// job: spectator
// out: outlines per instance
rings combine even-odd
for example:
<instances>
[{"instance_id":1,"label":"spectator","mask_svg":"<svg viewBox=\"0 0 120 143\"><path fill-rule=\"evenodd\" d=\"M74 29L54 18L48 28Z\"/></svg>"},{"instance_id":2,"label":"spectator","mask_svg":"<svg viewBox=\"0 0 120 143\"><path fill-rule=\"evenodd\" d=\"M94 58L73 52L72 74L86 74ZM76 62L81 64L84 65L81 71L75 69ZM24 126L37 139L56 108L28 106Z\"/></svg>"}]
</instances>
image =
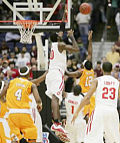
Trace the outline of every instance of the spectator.
<instances>
[{"instance_id":1,"label":"spectator","mask_svg":"<svg viewBox=\"0 0 120 143\"><path fill-rule=\"evenodd\" d=\"M16 46L14 50L16 58L18 58L20 55L20 51L18 47Z\"/></svg>"},{"instance_id":2,"label":"spectator","mask_svg":"<svg viewBox=\"0 0 120 143\"><path fill-rule=\"evenodd\" d=\"M2 53L2 60L4 61L8 61L8 53L4 53L3 55Z\"/></svg>"},{"instance_id":3,"label":"spectator","mask_svg":"<svg viewBox=\"0 0 120 143\"><path fill-rule=\"evenodd\" d=\"M115 19L115 14L118 7L118 1L120 0L108 0L107 14L107 27L108 29L111 28L111 24L113 21L111 20Z\"/></svg>"},{"instance_id":4,"label":"spectator","mask_svg":"<svg viewBox=\"0 0 120 143\"><path fill-rule=\"evenodd\" d=\"M30 63L30 60L29 59L25 57L25 52L23 50L21 53L21 56L19 56L16 62L16 66L19 68L27 65L27 63Z\"/></svg>"},{"instance_id":5,"label":"spectator","mask_svg":"<svg viewBox=\"0 0 120 143\"><path fill-rule=\"evenodd\" d=\"M7 75L7 71L11 69L10 68L8 64L8 61L6 60L4 61L3 62L2 68L3 66L2 72Z\"/></svg>"},{"instance_id":6,"label":"spectator","mask_svg":"<svg viewBox=\"0 0 120 143\"><path fill-rule=\"evenodd\" d=\"M33 64L37 65L37 61L33 56L30 61L31 63L32 66Z\"/></svg>"},{"instance_id":7,"label":"spectator","mask_svg":"<svg viewBox=\"0 0 120 143\"><path fill-rule=\"evenodd\" d=\"M119 72L115 72L112 74L114 78L115 77L118 81L119 79Z\"/></svg>"},{"instance_id":8,"label":"spectator","mask_svg":"<svg viewBox=\"0 0 120 143\"><path fill-rule=\"evenodd\" d=\"M113 65L119 61L120 59L119 53L117 52L116 51L117 46L114 44L112 47L111 51L109 51L106 55L107 60L113 64L111 65Z\"/></svg>"},{"instance_id":9,"label":"spectator","mask_svg":"<svg viewBox=\"0 0 120 143\"><path fill-rule=\"evenodd\" d=\"M116 63L113 67L112 75L117 79L120 80L120 64L118 63Z\"/></svg>"},{"instance_id":10,"label":"spectator","mask_svg":"<svg viewBox=\"0 0 120 143\"><path fill-rule=\"evenodd\" d=\"M102 57L101 62L103 65L103 63L108 61L105 55L104 57Z\"/></svg>"},{"instance_id":11,"label":"spectator","mask_svg":"<svg viewBox=\"0 0 120 143\"><path fill-rule=\"evenodd\" d=\"M103 75L103 72L101 66L101 61L97 61L97 64L95 70L94 68L94 72L97 78L98 77L99 77Z\"/></svg>"},{"instance_id":12,"label":"spectator","mask_svg":"<svg viewBox=\"0 0 120 143\"><path fill-rule=\"evenodd\" d=\"M27 48L25 47L23 47L22 50L25 54L23 55L27 58L28 58L29 61L31 58L30 54L31 53L27 52Z\"/></svg>"},{"instance_id":13,"label":"spectator","mask_svg":"<svg viewBox=\"0 0 120 143\"><path fill-rule=\"evenodd\" d=\"M82 62L84 61L86 57L87 51L85 48L83 43L80 37L77 39L77 42L80 49L79 58L80 59L77 61Z\"/></svg>"},{"instance_id":14,"label":"spectator","mask_svg":"<svg viewBox=\"0 0 120 143\"><path fill-rule=\"evenodd\" d=\"M0 51L2 55L4 54L8 54L9 52L9 48L4 40L1 45L1 49L0 47L1 50Z\"/></svg>"},{"instance_id":15,"label":"spectator","mask_svg":"<svg viewBox=\"0 0 120 143\"><path fill-rule=\"evenodd\" d=\"M118 63L116 63L113 67L113 72L119 72L120 70L120 64Z\"/></svg>"},{"instance_id":16,"label":"spectator","mask_svg":"<svg viewBox=\"0 0 120 143\"><path fill-rule=\"evenodd\" d=\"M18 68L17 70L15 67L15 63L16 62L13 61L9 62L9 64L10 69L7 73L7 75L9 75L13 78L15 78L19 76Z\"/></svg>"},{"instance_id":17,"label":"spectator","mask_svg":"<svg viewBox=\"0 0 120 143\"><path fill-rule=\"evenodd\" d=\"M79 12L76 17L76 20L79 28L79 32L82 40L86 48L87 48L87 44L88 38L89 27L90 15L88 14L89 15L85 15Z\"/></svg>"},{"instance_id":18,"label":"spectator","mask_svg":"<svg viewBox=\"0 0 120 143\"><path fill-rule=\"evenodd\" d=\"M120 7L119 9L115 16L115 20L118 32L119 36L118 40L120 37Z\"/></svg>"},{"instance_id":19,"label":"spectator","mask_svg":"<svg viewBox=\"0 0 120 143\"><path fill-rule=\"evenodd\" d=\"M37 58L37 48L34 44L34 47L33 45L30 53L31 57Z\"/></svg>"},{"instance_id":20,"label":"spectator","mask_svg":"<svg viewBox=\"0 0 120 143\"><path fill-rule=\"evenodd\" d=\"M117 46L116 50L120 55L120 38L119 36L118 41L115 42L116 48Z\"/></svg>"},{"instance_id":21,"label":"spectator","mask_svg":"<svg viewBox=\"0 0 120 143\"><path fill-rule=\"evenodd\" d=\"M15 57L15 53L14 52L10 52L10 57L9 61L12 61L16 63L17 58Z\"/></svg>"},{"instance_id":22,"label":"spectator","mask_svg":"<svg viewBox=\"0 0 120 143\"><path fill-rule=\"evenodd\" d=\"M31 68L33 72L34 71L37 71L37 65L35 64L33 64Z\"/></svg>"}]
</instances>

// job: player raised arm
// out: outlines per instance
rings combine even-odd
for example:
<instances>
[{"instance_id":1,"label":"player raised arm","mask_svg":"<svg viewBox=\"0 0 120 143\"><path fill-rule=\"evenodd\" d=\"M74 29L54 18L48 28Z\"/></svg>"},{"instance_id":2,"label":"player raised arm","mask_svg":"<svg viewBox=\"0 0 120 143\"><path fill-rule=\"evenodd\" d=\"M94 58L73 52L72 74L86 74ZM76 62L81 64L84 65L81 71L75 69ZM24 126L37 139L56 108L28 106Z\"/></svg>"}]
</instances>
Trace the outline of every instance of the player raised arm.
<instances>
[{"instance_id":1,"label":"player raised arm","mask_svg":"<svg viewBox=\"0 0 120 143\"><path fill-rule=\"evenodd\" d=\"M35 79L34 79L30 81L38 86L41 82L45 80L46 76L46 75L48 72L47 70L43 75Z\"/></svg>"},{"instance_id":2,"label":"player raised arm","mask_svg":"<svg viewBox=\"0 0 120 143\"><path fill-rule=\"evenodd\" d=\"M78 52L79 50L78 44L77 43L73 35L73 31L71 30L69 31L68 32L68 36L71 40L72 41L72 45L65 44L64 42L59 42L58 44L58 48L60 53L64 50L71 52Z\"/></svg>"},{"instance_id":3,"label":"player raised arm","mask_svg":"<svg viewBox=\"0 0 120 143\"><path fill-rule=\"evenodd\" d=\"M88 49L88 53L87 60L93 61L92 60L92 37L93 31L91 31L93 30L89 31L88 36L88 42L89 40Z\"/></svg>"},{"instance_id":4,"label":"player raised arm","mask_svg":"<svg viewBox=\"0 0 120 143\"><path fill-rule=\"evenodd\" d=\"M32 84L32 89L33 95L36 101L38 110L40 112L42 109L42 101L40 97L38 92L37 87L35 84Z\"/></svg>"},{"instance_id":5,"label":"player raised arm","mask_svg":"<svg viewBox=\"0 0 120 143\"><path fill-rule=\"evenodd\" d=\"M97 87L98 81L96 80L95 79L92 83L91 87L86 96L84 97L79 106L73 117L72 121L73 125L78 115L82 108L90 102L90 99L93 94L95 91Z\"/></svg>"},{"instance_id":6,"label":"player raised arm","mask_svg":"<svg viewBox=\"0 0 120 143\"><path fill-rule=\"evenodd\" d=\"M80 71L70 72L67 70L66 69L65 73L67 76L75 78L79 78L82 74L82 72Z\"/></svg>"}]
</instances>

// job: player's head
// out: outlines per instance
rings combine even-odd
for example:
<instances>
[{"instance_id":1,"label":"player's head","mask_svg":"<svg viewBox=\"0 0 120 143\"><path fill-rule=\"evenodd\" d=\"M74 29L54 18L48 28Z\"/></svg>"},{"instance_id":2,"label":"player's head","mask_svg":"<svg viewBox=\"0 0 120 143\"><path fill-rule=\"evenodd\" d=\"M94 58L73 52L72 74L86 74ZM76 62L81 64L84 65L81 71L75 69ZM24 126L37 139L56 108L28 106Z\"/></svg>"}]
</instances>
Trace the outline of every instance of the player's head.
<instances>
[{"instance_id":1,"label":"player's head","mask_svg":"<svg viewBox=\"0 0 120 143\"><path fill-rule=\"evenodd\" d=\"M65 31L65 22L63 22L60 24L60 28L58 33L51 33L50 36L50 40L53 42L58 42L62 41L63 34Z\"/></svg>"},{"instance_id":2,"label":"player's head","mask_svg":"<svg viewBox=\"0 0 120 143\"><path fill-rule=\"evenodd\" d=\"M73 89L74 95L77 96L81 93L82 89L80 85L75 85Z\"/></svg>"},{"instance_id":3,"label":"player's head","mask_svg":"<svg viewBox=\"0 0 120 143\"><path fill-rule=\"evenodd\" d=\"M25 67L22 67L19 69L19 73L21 77L29 77L29 67L27 66L23 66Z\"/></svg>"},{"instance_id":4,"label":"player's head","mask_svg":"<svg viewBox=\"0 0 120 143\"><path fill-rule=\"evenodd\" d=\"M58 42L58 34L56 33L51 33L50 38L51 41L54 42Z\"/></svg>"},{"instance_id":5,"label":"player's head","mask_svg":"<svg viewBox=\"0 0 120 143\"><path fill-rule=\"evenodd\" d=\"M83 64L84 66L87 70L91 70L92 68L92 62L88 60L85 60Z\"/></svg>"},{"instance_id":6,"label":"player's head","mask_svg":"<svg viewBox=\"0 0 120 143\"><path fill-rule=\"evenodd\" d=\"M112 63L108 62L104 62L102 66L103 72L106 73L111 73L112 69Z\"/></svg>"}]
</instances>

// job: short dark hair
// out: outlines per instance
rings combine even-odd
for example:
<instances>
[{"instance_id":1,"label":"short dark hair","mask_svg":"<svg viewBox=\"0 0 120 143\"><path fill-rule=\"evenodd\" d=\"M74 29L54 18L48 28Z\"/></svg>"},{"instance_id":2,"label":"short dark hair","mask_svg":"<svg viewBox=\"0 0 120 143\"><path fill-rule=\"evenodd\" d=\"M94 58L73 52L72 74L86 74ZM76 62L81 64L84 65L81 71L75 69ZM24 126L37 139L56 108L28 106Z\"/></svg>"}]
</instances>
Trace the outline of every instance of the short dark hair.
<instances>
[{"instance_id":1,"label":"short dark hair","mask_svg":"<svg viewBox=\"0 0 120 143\"><path fill-rule=\"evenodd\" d=\"M102 66L103 71L106 72L110 73L112 70L112 63L108 62L104 62Z\"/></svg>"},{"instance_id":2,"label":"short dark hair","mask_svg":"<svg viewBox=\"0 0 120 143\"><path fill-rule=\"evenodd\" d=\"M57 42L58 40L58 34L56 33L51 33L50 36L50 40L53 42Z\"/></svg>"},{"instance_id":3,"label":"short dark hair","mask_svg":"<svg viewBox=\"0 0 120 143\"><path fill-rule=\"evenodd\" d=\"M101 64L101 61L97 61L97 64Z\"/></svg>"},{"instance_id":4,"label":"short dark hair","mask_svg":"<svg viewBox=\"0 0 120 143\"><path fill-rule=\"evenodd\" d=\"M84 63L86 64L84 66L87 70L91 70L92 68L92 62L88 60Z\"/></svg>"},{"instance_id":5,"label":"short dark hair","mask_svg":"<svg viewBox=\"0 0 120 143\"><path fill-rule=\"evenodd\" d=\"M15 62L14 61L10 61L9 63L9 67L12 63L13 64L15 65Z\"/></svg>"},{"instance_id":6,"label":"short dark hair","mask_svg":"<svg viewBox=\"0 0 120 143\"><path fill-rule=\"evenodd\" d=\"M80 85L75 85L73 89L74 95L79 95L81 93L82 89Z\"/></svg>"}]
</instances>

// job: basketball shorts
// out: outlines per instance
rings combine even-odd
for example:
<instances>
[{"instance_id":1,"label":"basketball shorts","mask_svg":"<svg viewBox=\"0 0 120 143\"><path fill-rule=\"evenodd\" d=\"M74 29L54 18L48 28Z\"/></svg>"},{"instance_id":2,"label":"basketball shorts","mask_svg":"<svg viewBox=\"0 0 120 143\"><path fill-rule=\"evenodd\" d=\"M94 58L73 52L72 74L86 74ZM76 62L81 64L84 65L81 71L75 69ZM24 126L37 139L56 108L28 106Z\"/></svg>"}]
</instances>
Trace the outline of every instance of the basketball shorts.
<instances>
[{"instance_id":1,"label":"basketball shorts","mask_svg":"<svg viewBox=\"0 0 120 143\"><path fill-rule=\"evenodd\" d=\"M69 121L66 121L66 127L65 128L68 133L70 139L70 143L79 143L84 142L85 134L86 125L86 121L84 119L80 119L82 120L79 120L79 122L75 122L74 126L72 123L71 125L71 121L67 122Z\"/></svg>"},{"instance_id":2,"label":"basketball shorts","mask_svg":"<svg viewBox=\"0 0 120 143\"><path fill-rule=\"evenodd\" d=\"M58 99L59 97L59 101L62 101L62 92L64 88L64 77L62 72L60 71L62 70L56 69L51 69L53 70L49 70L48 74L46 76L46 81L45 81L47 88L46 94L49 98L53 99L52 98L53 93Z\"/></svg>"},{"instance_id":3,"label":"basketball shorts","mask_svg":"<svg viewBox=\"0 0 120 143\"><path fill-rule=\"evenodd\" d=\"M42 131L42 122L41 117L37 109L36 108L32 108L32 117L35 124L37 128L37 140L35 141L40 142L44 141L43 140Z\"/></svg>"},{"instance_id":4,"label":"basketball shorts","mask_svg":"<svg viewBox=\"0 0 120 143\"><path fill-rule=\"evenodd\" d=\"M7 120L3 118L0 118L0 143L11 143L10 136L10 128L9 128Z\"/></svg>"},{"instance_id":5,"label":"basketball shorts","mask_svg":"<svg viewBox=\"0 0 120 143\"><path fill-rule=\"evenodd\" d=\"M115 109L109 106L99 106L97 107L96 107L94 111L92 113L89 119L86 131L85 139L85 143L103 143L103 136L105 132L105 137L108 141L109 139L109 143L120 143L119 126L119 118L118 114L117 109Z\"/></svg>"},{"instance_id":6,"label":"basketball shorts","mask_svg":"<svg viewBox=\"0 0 120 143\"><path fill-rule=\"evenodd\" d=\"M36 126L35 126L32 118L30 114L20 113L15 113L13 114L9 114L8 118L8 122L10 129L10 133L11 137L16 136L16 139L19 140L24 137L23 136L23 134L25 138L28 139L37 139L37 130ZM22 133L22 134L20 133L21 131Z\"/></svg>"}]
</instances>

